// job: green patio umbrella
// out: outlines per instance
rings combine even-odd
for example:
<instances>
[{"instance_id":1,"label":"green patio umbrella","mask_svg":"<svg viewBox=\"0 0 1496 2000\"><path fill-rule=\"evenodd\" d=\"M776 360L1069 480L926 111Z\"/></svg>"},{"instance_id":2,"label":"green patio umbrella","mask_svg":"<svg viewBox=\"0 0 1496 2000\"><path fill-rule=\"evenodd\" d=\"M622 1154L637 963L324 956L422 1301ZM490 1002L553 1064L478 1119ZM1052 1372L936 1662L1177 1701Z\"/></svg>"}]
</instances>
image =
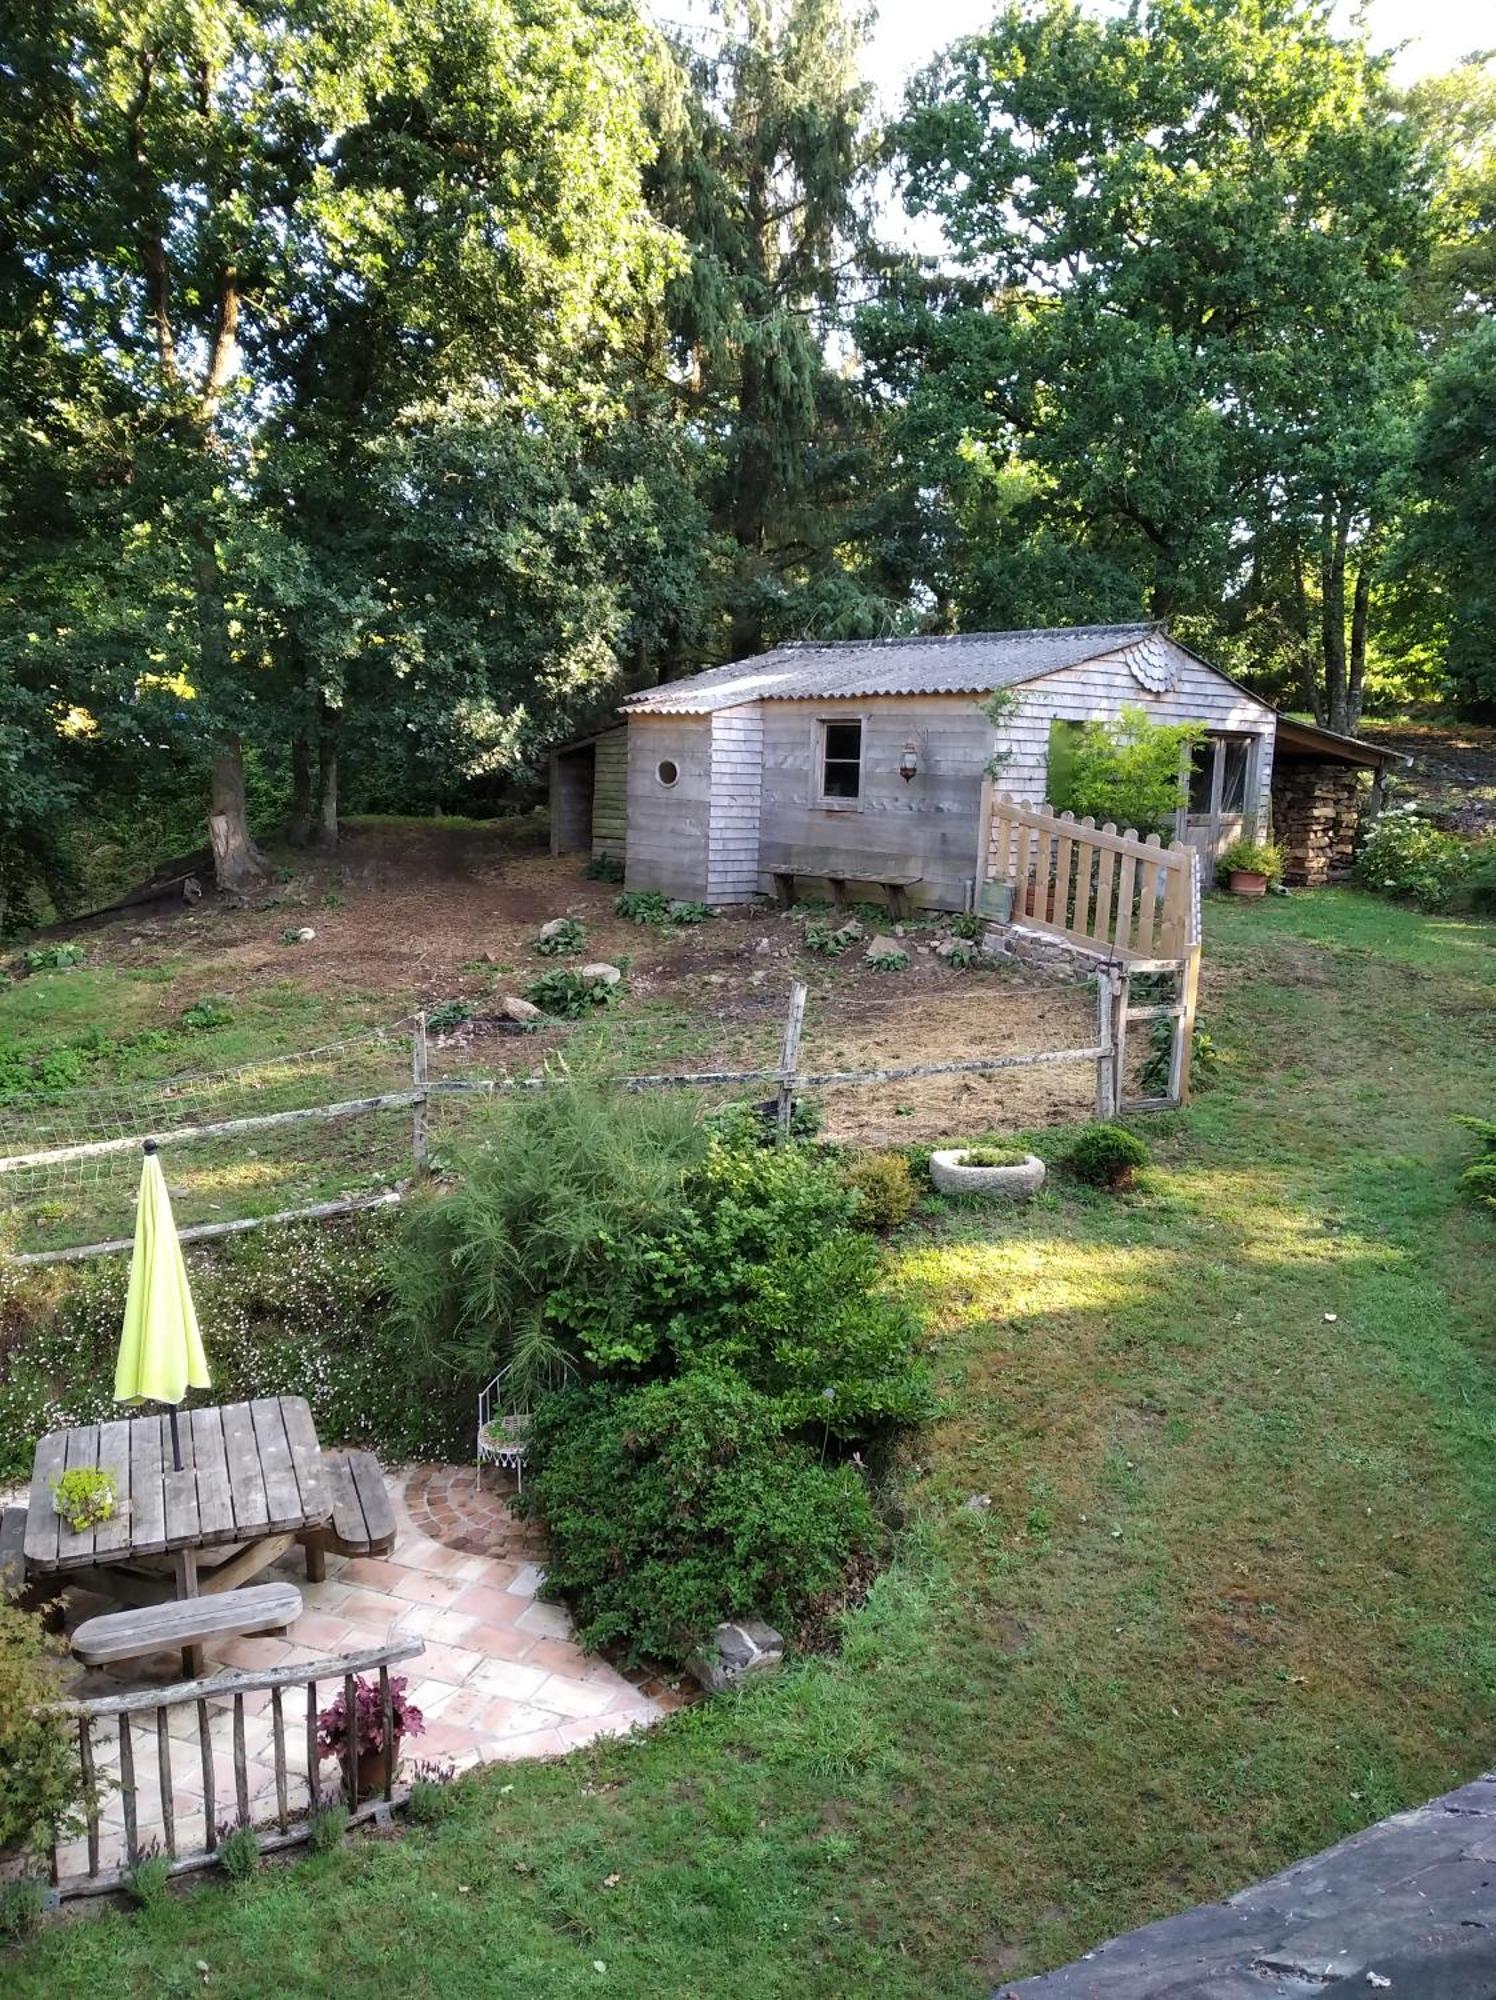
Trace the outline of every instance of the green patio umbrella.
<instances>
[{"instance_id":1,"label":"green patio umbrella","mask_svg":"<svg viewBox=\"0 0 1496 2000\"><path fill-rule=\"evenodd\" d=\"M210 1377L168 1193L154 1141L147 1141L138 1201L131 1269L115 1383L115 1400L131 1403L149 1400L170 1406L174 1466L182 1469L176 1412L189 1387L210 1387Z\"/></svg>"}]
</instances>

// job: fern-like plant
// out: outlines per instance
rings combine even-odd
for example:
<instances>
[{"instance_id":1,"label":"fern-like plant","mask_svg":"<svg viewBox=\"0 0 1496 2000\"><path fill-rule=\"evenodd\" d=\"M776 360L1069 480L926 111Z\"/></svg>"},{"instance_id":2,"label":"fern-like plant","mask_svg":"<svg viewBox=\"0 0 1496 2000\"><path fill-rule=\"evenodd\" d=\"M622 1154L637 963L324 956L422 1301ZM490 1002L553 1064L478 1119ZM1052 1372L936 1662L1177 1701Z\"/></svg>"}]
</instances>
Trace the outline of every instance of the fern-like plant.
<instances>
[{"instance_id":1,"label":"fern-like plant","mask_svg":"<svg viewBox=\"0 0 1496 2000\"><path fill-rule=\"evenodd\" d=\"M1457 1117L1456 1123L1473 1133L1481 1143L1482 1153L1460 1176L1460 1187L1473 1198L1496 1209L1496 1121L1466 1115Z\"/></svg>"}]
</instances>

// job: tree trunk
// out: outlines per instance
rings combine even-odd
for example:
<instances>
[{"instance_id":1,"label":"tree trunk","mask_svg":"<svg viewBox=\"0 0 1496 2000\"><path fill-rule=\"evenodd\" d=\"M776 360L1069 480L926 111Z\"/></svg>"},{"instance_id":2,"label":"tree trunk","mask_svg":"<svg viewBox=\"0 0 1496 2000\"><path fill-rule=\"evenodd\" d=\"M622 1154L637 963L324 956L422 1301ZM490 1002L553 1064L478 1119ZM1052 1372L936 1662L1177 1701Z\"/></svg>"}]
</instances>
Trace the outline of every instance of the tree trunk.
<instances>
[{"instance_id":1,"label":"tree trunk","mask_svg":"<svg viewBox=\"0 0 1496 2000\"><path fill-rule=\"evenodd\" d=\"M242 894L260 884L266 872L266 862L251 838L248 830L242 744L237 734L222 738L212 766L209 826L218 888L232 894Z\"/></svg>"},{"instance_id":2,"label":"tree trunk","mask_svg":"<svg viewBox=\"0 0 1496 2000\"><path fill-rule=\"evenodd\" d=\"M1332 730L1348 734L1347 705L1345 570L1350 521L1350 506L1342 504L1326 514L1321 574L1321 639L1324 694L1323 713L1316 718Z\"/></svg>"},{"instance_id":3,"label":"tree trunk","mask_svg":"<svg viewBox=\"0 0 1496 2000\"><path fill-rule=\"evenodd\" d=\"M1351 643L1347 687L1345 734L1354 734L1359 724L1363 705L1369 619L1370 557L1363 544L1361 561L1354 589L1351 628Z\"/></svg>"},{"instance_id":4,"label":"tree trunk","mask_svg":"<svg viewBox=\"0 0 1496 2000\"><path fill-rule=\"evenodd\" d=\"M320 703L317 818L313 838L315 845L325 851L335 851L339 841L338 818L338 780L337 713L324 701Z\"/></svg>"},{"instance_id":5,"label":"tree trunk","mask_svg":"<svg viewBox=\"0 0 1496 2000\"><path fill-rule=\"evenodd\" d=\"M291 845L303 847L309 845L314 805L313 774L311 747L305 732L299 730L293 738L291 748L292 789L287 833Z\"/></svg>"}]
</instances>

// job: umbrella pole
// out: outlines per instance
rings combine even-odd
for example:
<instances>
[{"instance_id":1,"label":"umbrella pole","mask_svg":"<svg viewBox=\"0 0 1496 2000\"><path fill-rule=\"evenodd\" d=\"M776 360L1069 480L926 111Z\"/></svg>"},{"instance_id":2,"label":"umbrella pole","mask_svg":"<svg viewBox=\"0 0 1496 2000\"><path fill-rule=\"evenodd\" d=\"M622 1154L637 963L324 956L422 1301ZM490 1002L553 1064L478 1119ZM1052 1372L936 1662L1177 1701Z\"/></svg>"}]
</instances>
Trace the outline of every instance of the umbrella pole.
<instances>
[{"instance_id":1,"label":"umbrella pole","mask_svg":"<svg viewBox=\"0 0 1496 2000\"><path fill-rule=\"evenodd\" d=\"M173 1469L179 1473L183 1469L179 1431L178 1410L177 1405L170 1405L169 1410L173 1460Z\"/></svg>"}]
</instances>

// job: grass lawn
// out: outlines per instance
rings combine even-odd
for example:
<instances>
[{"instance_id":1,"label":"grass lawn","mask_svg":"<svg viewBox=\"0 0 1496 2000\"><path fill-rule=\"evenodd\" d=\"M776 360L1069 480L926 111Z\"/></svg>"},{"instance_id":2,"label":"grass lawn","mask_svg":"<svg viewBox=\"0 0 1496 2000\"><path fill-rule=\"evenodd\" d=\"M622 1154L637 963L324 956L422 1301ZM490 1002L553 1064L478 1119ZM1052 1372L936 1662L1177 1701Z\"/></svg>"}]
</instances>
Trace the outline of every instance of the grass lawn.
<instances>
[{"instance_id":1,"label":"grass lawn","mask_svg":"<svg viewBox=\"0 0 1496 2000\"><path fill-rule=\"evenodd\" d=\"M1134 1924L1224 1892L1489 1765L1495 1752L1496 1611L1490 1556L1496 1512L1496 1391L1490 1342L1496 1218L1462 1205L1453 1181L1469 1150L1450 1115L1496 1108L1496 930L1423 917L1346 893L1208 910L1209 1022L1226 1058L1218 1088L1156 1134L1157 1167L1134 1198L1054 1196L1012 1219L952 1210L905 1230L894 1249L900 1278L926 1306L950 1407L912 1467L901 1551L832 1660L813 1660L746 1696L681 1715L649 1737L545 1766L504 1768L460 1788L442 1825L173 1900L151 1914L60 1926L0 1970L12 2000L214 1992L224 1996L716 1996L975 1996Z\"/></svg>"}]
</instances>

